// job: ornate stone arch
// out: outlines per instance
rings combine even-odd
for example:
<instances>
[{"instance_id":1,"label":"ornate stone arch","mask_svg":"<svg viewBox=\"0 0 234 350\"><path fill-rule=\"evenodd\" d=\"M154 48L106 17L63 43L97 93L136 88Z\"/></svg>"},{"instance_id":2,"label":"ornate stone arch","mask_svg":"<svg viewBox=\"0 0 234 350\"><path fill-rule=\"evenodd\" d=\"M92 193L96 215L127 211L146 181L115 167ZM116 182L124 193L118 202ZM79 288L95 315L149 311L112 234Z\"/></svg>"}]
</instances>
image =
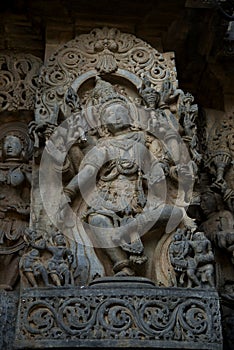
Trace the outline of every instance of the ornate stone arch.
<instances>
[{"instance_id":1,"label":"ornate stone arch","mask_svg":"<svg viewBox=\"0 0 234 350\"><path fill-rule=\"evenodd\" d=\"M70 41L58 48L56 52L51 56L41 70L39 81L39 87L37 91L35 110L35 119L38 124L46 122L56 123L59 109L63 106L64 97L69 87L73 87L77 92L85 81L98 75L108 75L120 77L131 83L138 89L141 87L143 74L150 80L152 86L159 90L163 82L169 78L175 88L177 87L176 72L173 53L160 53L142 40L131 34L125 33L121 33L118 29L105 27L101 29L97 28L92 30L89 34L83 34Z\"/></svg>"}]
</instances>

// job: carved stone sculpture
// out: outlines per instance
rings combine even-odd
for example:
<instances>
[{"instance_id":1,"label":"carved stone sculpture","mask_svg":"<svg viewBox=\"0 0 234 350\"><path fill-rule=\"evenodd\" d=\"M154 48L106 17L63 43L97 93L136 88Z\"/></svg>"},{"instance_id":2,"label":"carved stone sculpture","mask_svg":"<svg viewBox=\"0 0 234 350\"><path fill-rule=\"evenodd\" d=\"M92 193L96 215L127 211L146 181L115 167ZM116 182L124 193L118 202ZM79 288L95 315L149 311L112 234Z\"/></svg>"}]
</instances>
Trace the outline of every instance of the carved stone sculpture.
<instances>
[{"instance_id":1,"label":"carved stone sculpture","mask_svg":"<svg viewBox=\"0 0 234 350\"><path fill-rule=\"evenodd\" d=\"M121 33L117 28L96 28L87 34L81 35L58 49L58 53L55 53L48 61L41 71L37 93L35 118L38 125L47 121L53 123L57 123L57 113L64 103L64 99L68 88L76 81L73 87L76 91L78 86L90 78L100 74L116 74L127 79L140 89L142 81L142 75L146 75L154 85L161 86L166 78L170 78L171 83L175 88L176 82L176 75L173 52L162 54L143 41L133 35L126 33Z\"/></svg>"},{"instance_id":2,"label":"carved stone sculpture","mask_svg":"<svg viewBox=\"0 0 234 350\"><path fill-rule=\"evenodd\" d=\"M200 227L211 241L213 245L215 254L215 259L217 271L216 278L216 285L218 285L221 293L224 295L224 299L228 298L228 300L234 296L233 287L229 287L234 285L233 273L234 269L233 260L233 242L234 222L233 215L226 203L223 201L222 194L211 191L207 191L201 195L201 207L205 215L206 219Z\"/></svg>"},{"instance_id":3,"label":"carved stone sculpture","mask_svg":"<svg viewBox=\"0 0 234 350\"><path fill-rule=\"evenodd\" d=\"M233 127L234 129L233 115L228 115L223 118L220 122L217 122L210 133L207 146L207 151L208 157L207 162L207 166L209 170L213 177L212 188L217 192L221 194L224 200L229 208L231 212L234 212L234 206L233 208L234 198L234 186L233 182L234 164L234 149L233 142L234 138Z\"/></svg>"},{"instance_id":4,"label":"carved stone sculpture","mask_svg":"<svg viewBox=\"0 0 234 350\"><path fill-rule=\"evenodd\" d=\"M48 260L47 265L47 270L50 277L54 285L59 286L63 285L67 286L73 284L73 280L72 275L70 271L70 266L73 260L72 254L70 250L66 246L66 242L62 233L60 232L55 232L54 234L53 241L54 245L48 246L47 244L46 248L53 256Z\"/></svg>"},{"instance_id":5,"label":"carved stone sculpture","mask_svg":"<svg viewBox=\"0 0 234 350\"><path fill-rule=\"evenodd\" d=\"M21 259L20 264L20 269L23 276L24 274L26 278L32 287L38 287L38 283L37 280L41 277L45 285L46 286L50 286L48 279L48 274L40 256L40 252L36 249L31 249L29 252L25 253Z\"/></svg>"},{"instance_id":6,"label":"carved stone sculpture","mask_svg":"<svg viewBox=\"0 0 234 350\"><path fill-rule=\"evenodd\" d=\"M234 265L234 228L233 231L225 232L221 232L223 231L218 232L217 235L218 246L225 249L229 252L231 253L231 260Z\"/></svg>"},{"instance_id":7,"label":"carved stone sculpture","mask_svg":"<svg viewBox=\"0 0 234 350\"><path fill-rule=\"evenodd\" d=\"M51 346L119 346L184 347L199 348L205 341L208 348L220 348L222 344L218 308L218 296L214 289L214 255L211 248L211 243L187 212L194 197L194 186L198 178L201 159L197 131L198 108L192 96L178 88L173 53L162 54L131 34L125 34L114 28L93 29L89 34L82 35L58 48L41 70L35 108L35 121L30 123L30 133L35 142L33 167L31 231L26 231L25 238L27 246L20 263L22 287L16 345L27 347L32 340L35 347ZM207 287L211 297L207 298Z\"/></svg>"},{"instance_id":8,"label":"carved stone sculpture","mask_svg":"<svg viewBox=\"0 0 234 350\"><path fill-rule=\"evenodd\" d=\"M167 344L176 348L189 347L193 349L201 349L205 342L208 349L222 349L222 342L220 322L217 313L219 307L217 294L211 289L207 297L207 290L200 291L180 289L173 290L168 294L168 289L158 288L151 285L147 285L130 288L128 283L124 284L126 288L121 288L122 279L116 283L112 279L106 287L91 286L87 289L83 288L65 289L55 288L51 294L44 289L35 295L35 290L28 290L23 299L27 307L22 306L19 320L21 327L17 331L15 344L19 347L26 347L33 343L35 347L47 347L49 342L53 346L69 348L71 343L81 347L85 346L91 348L97 344L104 348L128 348L129 344L138 348L142 347L161 348ZM212 327L209 326L212 319Z\"/></svg>"},{"instance_id":9,"label":"carved stone sculpture","mask_svg":"<svg viewBox=\"0 0 234 350\"><path fill-rule=\"evenodd\" d=\"M211 247L211 243L205 236L203 232L196 232L192 235L191 232L184 232L180 229L178 229L174 236L172 243L170 244L169 251L171 262L175 269L177 277L178 286L185 286L189 288L194 287L214 287L214 256Z\"/></svg>"},{"instance_id":10,"label":"carved stone sculpture","mask_svg":"<svg viewBox=\"0 0 234 350\"><path fill-rule=\"evenodd\" d=\"M210 241L207 239L203 232L195 232L193 236L193 239L191 243L194 253L194 259L196 264L197 272L198 277L200 281L200 285L202 286L204 285L209 287L213 287L215 286L214 281L214 256L211 245Z\"/></svg>"},{"instance_id":11,"label":"carved stone sculpture","mask_svg":"<svg viewBox=\"0 0 234 350\"><path fill-rule=\"evenodd\" d=\"M141 265L147 261L147 256L143 255L144 247L142 243L141 236L159 226L168 232L172 231L180 222L184 214L183 205L189 201L188 194L194 179L194 170L193 161L185 154L181 155L185 147L179 139L177 129L174 125L178 124L174 116L170 116L170 123L165 112L158 108L154 98L159 94L151 87L152 97L148 94L153 104L145 109L148 119L145 125L141 111L139 118L134 114L134 108L127 97L117 92L111 83L97 78L95 86L90 94L93 116L97 122L96 130L98 139L95 146L87 153L81 163L79 144L73 144L82 137L87 123L83 121L84 128L80 127L79 119L85 118L83 111L73 115L69 121L70 125L72 121L74 127L67 130L65 143L63 129L59 128L46 143L46 150L55 161L54 166L56 172L63 171L63 178L66 184L64 188L65 197L60 205L57 224L62 224L64 229L75 225L70 218L68 203L73 203L77 197L83 198L87 204L82 219L89 225L84 225L90 233L91 240L95 247L101 247L112 263L113 270L116 276L129 276L134 275ZM168 180L174 187L174 191L178 192L179 207L165 197L165 187ZM186 227L195 228L193 223L187 216ZM179 181L183 182L183 188L175 190ZM58 164L66 158L63 167ZM80 163L80 170L77 175L74 170L79 168ZM74 146L68 152L68 145ZM107 233L100 233L104 229ZM145 91L141 90L143 97Z\"/></svg>"},{"instance_id":12,"label":"carved stone sculpture","mask_svg":"<svg viewBox=\"0 0 234 350\"><path fill-rule=\"evenodd\" d=\"M60 48L56 54L41 71L39 88L37 94L35 121L31 126L31 132L34 136L36 147L40 150L45 167L49 167L53 181L53 193L48 199L47 194L50 190L43 190L43 204L54 224L73 240L79 243L76 246L90 266L94 255L90 247L89 258L85 252L87 246L94 247L100 268L92 272L93 276L97 274L105 275L138 275L153 278L155 266L152 258L158 243L163 235L176 229L182 220L182 226L193 230L197 227L193 219L187 216L185 211L193 197L193 185L196 180L200 157L198 148L196 127L197 105L193 104L193 97L178 89L176 80L173 54L161 54L133 36L124 34L115 29L94 29L90 34L79 37ZM60 72L62 79L54 75L55 71ZM39 173L50 175L40 167ZM40 177L46 186L46 178ZM60 187L56 190L55 179ZM36 225L41 221L38 215ZM107 230L107 234L98 233ZM148 241L154 242L150 247ZM59 206L56 213L54 208Z\"/></svg>"},{"instance_id":13,"label":"carved stone sculpture","mask_svg":"<svg viewBox=\"0 0 234 350\"><path fill-rule=\"evenodd\" d=\"M228 210L224 209L220 195L213 192L207 192L201 195L201 206L206 216L207 220L203 222L202 227L207 236L212 240L217 247L224 248L232 254L233 250L233 243L234 221L233 214Z\"/></svg>"},{"instance_id":14,"label":"carved stone sculpture","mask_svg":"<svg viewBox=\"0 0 234 350\"><path fill-rule=\"evenodd\" d=\"M7 124L2 130L1 137L2 153L0 167L0 213L1 217L0 230L0 257L1 261L0 276L0 284L1 288L12 289L16 283L19 273L18 265L19 261L19 255L24 246L24 241L23 237L25 229L28 225L30 209L31 166L28 162L30 154L31 145L25 125L18 123Z\"/></svg>"},{"instance_id":15,"label":"carved stone sculpture","mask_svg":"<svg viewBox=\"0 0 234 350\"><path fill-rule=\"evenodd\" d=\"M60 286L68 286L74 284L71 266L73 259L72 252L68 248L63 234L58 231L52 232L52 243L47 240L40 234L35 231L27 230L26 233L26 240L28 243L28 250L22 257L20 263L20 268L22 277L26 277L24 283L27 287L29 281L30 286L34 287L47 286L45 287Z\"/></svg>"},{"instance_id":16,"label":"carved stone sculpture","mask_svg":"<svg viewBox=\"0 0 234 350\"><path fill-rule=\"evenodd\" d=\"M42 66L42 62L39 58L29 54L16 54L12 55L2 54L0 56L0 67L1 71L0 76L0 112L5 111L29 110L33 110L34 106L34 100L37 87L38 76L40 67Z\"/></svg>"}]
</instances>

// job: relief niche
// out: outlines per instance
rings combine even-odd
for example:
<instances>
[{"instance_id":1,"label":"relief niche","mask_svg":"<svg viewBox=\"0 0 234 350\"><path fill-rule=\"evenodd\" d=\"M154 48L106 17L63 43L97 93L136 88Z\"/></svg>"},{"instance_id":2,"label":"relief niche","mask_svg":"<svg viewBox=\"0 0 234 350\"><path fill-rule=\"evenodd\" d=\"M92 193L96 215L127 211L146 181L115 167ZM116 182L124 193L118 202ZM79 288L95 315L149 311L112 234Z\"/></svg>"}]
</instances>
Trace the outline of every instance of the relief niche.
<instances>
[{"instance_id":1,"label":"relief niche","mask_svg":"<svg viewBox=\"0 0 234 350\"><path fill-rule=\"evenodd\" d=\"M214 288L214 258L209 240L198 229L195 220L187 214L187 210L197 199L196 187L201 159L198 143L197 124L198 108L192 95L179 90L173 53L160 53L145 42L130 34L122 33L115 28L93 29L89 34L81 35L58 49L49 59L41 71L36 99L35 120L30 125L30 132L34 142L34 165L33 169L31 231L28 235L28 256L33 251L38 260L39 267L35 269L34 278L38 274L41 285L58 283L51 277L50 260L55 254L51 247L58 245L52 239L59 231L64 237L64 242L60 244L71 252L72 259L61 254L65 271L68 266L72 279L61 277L60 284L86 285L100 277L130 278L134 276L151 279L157 286L176 286ZM25 277L25 258L22 262L22 274L25 285L38 285ZM202 253L207 258L201 259Z\"/></svg>"}]
</instances>

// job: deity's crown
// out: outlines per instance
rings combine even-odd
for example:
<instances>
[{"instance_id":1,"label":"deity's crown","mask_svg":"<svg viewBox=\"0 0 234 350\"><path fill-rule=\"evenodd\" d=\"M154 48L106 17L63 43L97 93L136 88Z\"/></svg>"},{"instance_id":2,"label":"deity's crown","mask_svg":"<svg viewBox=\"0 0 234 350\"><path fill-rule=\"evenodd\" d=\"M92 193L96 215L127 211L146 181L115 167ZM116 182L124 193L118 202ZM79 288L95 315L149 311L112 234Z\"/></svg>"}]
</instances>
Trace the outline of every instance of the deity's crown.
<instances>
[{"instance_id":1,"label":"deity's crown","mask_svg":"<svg viewBox=\"0 0 234 350\"><path fill-rule=\"evenodd\" d=\"M125 97L117 92L114 88L112 84L102 79L98 76L96 78L96 84L93 90L92 95L93 99L97 102L95 104L99 105L99 114L102 116L108 106L118 103L122 105L129 110L128 106L129 102L126 97Z\"/></svg>"}]
</instances>

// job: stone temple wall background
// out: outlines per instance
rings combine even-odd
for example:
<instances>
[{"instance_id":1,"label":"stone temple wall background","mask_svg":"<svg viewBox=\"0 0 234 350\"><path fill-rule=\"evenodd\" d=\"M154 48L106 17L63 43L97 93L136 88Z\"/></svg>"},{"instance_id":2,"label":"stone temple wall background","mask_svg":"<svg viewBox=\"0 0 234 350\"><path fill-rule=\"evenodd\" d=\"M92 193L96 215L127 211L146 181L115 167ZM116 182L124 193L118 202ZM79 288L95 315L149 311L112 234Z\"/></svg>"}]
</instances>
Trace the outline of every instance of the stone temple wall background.
<instances>
[{"instance_id":1,"label":"stone temple wall background","mask_svg":"<svg viewBox=\"0 0 234 350\"><path fill-rule=\"evenodd\" d=\"M144 347L159 348L232 349L234 322L234 185L233 181L234 159L234 133L233 8L232 1L173 0L141 1L42 1L15 0L0 4L0 145L0 349L62 347ZM96 196L86 205L70 183L85 162L96 165L99 172L95 181L97 191L108 189L109 202L116 198L114 186L117 186L123 202L129 191L129 198L137 197L137 205L130 200L128 210L108 213ZM122 128L122 137L112 129L103 126L101 117L117 103L127 110L131 119L130 130ZM107 226L117 231L117 238L97 238L99 231L87 225L102 214L101 230ZM99 159L101 152L111 152L112 146L120 159L106 169ZM144 201L151 201L152 192L152 203L163 200L168 206L157 225L158 206L148 209ZM172 205L178 209L174 217L186 212L185 218L169 230ZM154 158L142 164L148 155L139 156L137 171L134 166L140 150L142 144ZM66 212L67 199L74 209L72 213ZM89 159L89 151L94 147L96 154ZM147 100L147 95L153 91L154 100ZM132 144L132 138L137 141L137 152ZM126 189L126 182L131 178L132 185ZM47 179L52 179L45 187L41 183ZM60 199L60 189L65 196ZM166 185L166 194L161 191Z\"/></svg>"}]
</instances>

